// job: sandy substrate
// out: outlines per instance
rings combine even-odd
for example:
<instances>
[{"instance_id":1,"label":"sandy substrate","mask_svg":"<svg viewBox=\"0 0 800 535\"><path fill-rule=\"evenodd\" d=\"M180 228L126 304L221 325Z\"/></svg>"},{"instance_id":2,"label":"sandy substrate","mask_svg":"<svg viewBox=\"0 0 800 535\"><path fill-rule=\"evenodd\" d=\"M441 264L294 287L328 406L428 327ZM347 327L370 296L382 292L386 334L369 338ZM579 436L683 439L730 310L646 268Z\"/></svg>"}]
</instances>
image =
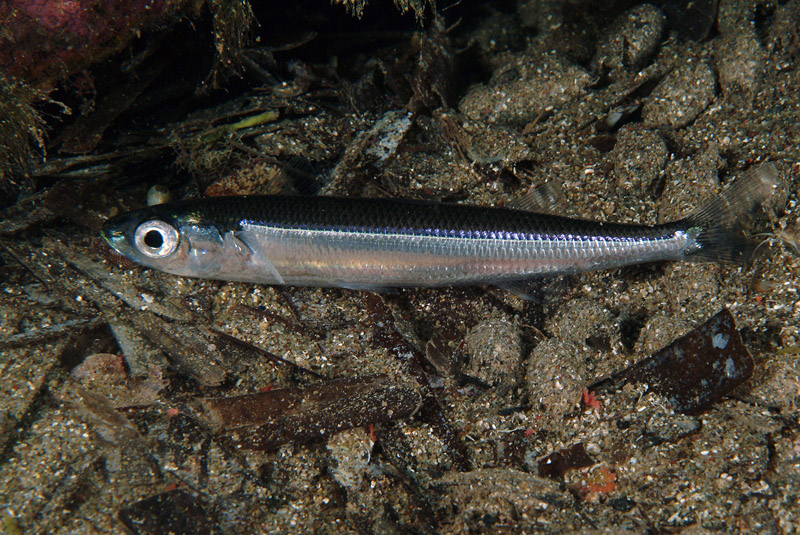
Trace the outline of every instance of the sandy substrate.
<instances>
[{"instance_id":1,"label":"sandy substrate","mask_svg":"<svg viewBox=\"0 0 800 535\"><path fill-rule=\"evenodd\" d=\"M800 532L800 207L800 3L722 1L710 37L696 42L680 34L680 25L653 6L637 5L609 20L580 3L576 13L554 1L520 3L517 8L466 21L448 36L450 50L465 45L487 75L454 88L433 76L413 107L363 111L330 107L281 117L269 131L249 140L254 150L275 156L336 160L322 191L341 194L403 196L490 205L508 203L532 187L555 181L559 199L541 208L597 220L652 224L682 218L748 168L772 160L781 174L782 194L767 205L752 228L766 240L751 265L658 264L536 281L529 301L497 288L415 289L382 294L333 289L281 288L179 278L129 265L109 255L89 225L61 232L53 222L25 229L4 247L0 299L0 531L7 533L397 533L795 533ZM597 385L687 334L726 308L754 362L749 379L698 410L688 412L641 380ZM264 191L272 172L267 164L246 175L241 169L214 184L220 191ZM111 215L119 201L104 190L86 211L98 222ZM266 392L233 417L212 400ZM214 334L212 328L270 352L267 357ZM268 101L253 93L247 105Z\"/></svg>"}]
</instances>

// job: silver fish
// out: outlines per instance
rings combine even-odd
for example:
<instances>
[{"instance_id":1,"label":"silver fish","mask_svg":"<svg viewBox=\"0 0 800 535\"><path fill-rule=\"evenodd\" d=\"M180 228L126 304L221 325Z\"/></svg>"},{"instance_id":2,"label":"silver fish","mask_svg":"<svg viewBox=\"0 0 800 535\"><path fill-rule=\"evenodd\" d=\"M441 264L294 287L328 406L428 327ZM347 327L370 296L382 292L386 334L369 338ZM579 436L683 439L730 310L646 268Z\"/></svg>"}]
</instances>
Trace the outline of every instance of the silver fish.
<instances>
[{"instance_id":1,"label":"silver fish","mask_svg":"<svg viewBox=\"0 0 800 535\"><path fill-rule=\"evenodd\" d=\"M537 276L565 274L657 261L747 261L754 248L742 230L741 219L757 208L778 186L778 171L770 162L748 172L697 211L678 221L652 226L598 222L536 213L524 210L387 199L269 196L220 197L153 206L108 220L101 236L119 253L147 267L183 276L269 284L375 289L390 287L433 287L486 283L509 287Z\"/></svg>"}]
</instances>

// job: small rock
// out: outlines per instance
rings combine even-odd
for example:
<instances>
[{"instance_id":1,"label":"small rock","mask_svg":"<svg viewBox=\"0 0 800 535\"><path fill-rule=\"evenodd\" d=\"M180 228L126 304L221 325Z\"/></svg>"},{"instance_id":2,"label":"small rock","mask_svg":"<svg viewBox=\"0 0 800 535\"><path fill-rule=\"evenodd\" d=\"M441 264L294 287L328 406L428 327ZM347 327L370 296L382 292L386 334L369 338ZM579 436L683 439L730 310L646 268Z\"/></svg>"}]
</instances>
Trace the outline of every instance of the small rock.
<instances>
[{"instance_id":1,"label":"small rock","mask_svg":"<svg viewBox=\"0 0 800 535\"><path fill-rule=\"evenodd\" d=\"M600 38L594 58L592 62L593 70L607 69L612 79L619 79L629 72L637 72L655 52L660 42L666 18L658 8L649 4L641 4L624 13L614 21Z\"/></svg>"},{"instance_id":2,"label":"small rock","mask_svg":"<svg viewBox=\"0 0 800 535\"><path fill-rule=\"evenodd\" d=\"M512 469L496 468L494 469L481 469L463 473L451 472L437 481L437 486L441 487L441 502L448 507L456 507L459 512L458 519L453 532L474 532L485 533L486 529L499 520L518 518L523 522L534 522L538 525L547 525L562 514L574 503L574 499L570 493L560 488L558 483L535 475ZM523 528L522 532L534 532Z\"/></svg>"},{"instance_id":3,"label":"small rock","mask_svg":"<svg viewBox=\"0 0 800 535\"><path fill-rule=\"evenodd\" d=\"M173 200L172 194L167 186L163 184L154 184L147 192L146 199L147 197L147 206L151 206L168 203Z\"/></svg>"},{"instance_id":4,"label":"small rock","mask_svg":"<svg viewBox=\"0 0 800 535\"><path fill-rule=\"evenodd\" d=\"M530 403L535 410L540 410L546 422L559 422L568 414L578 409L586 383L586 370L585 359L589 349L572 341L564 341L552 338L540 343L534 348L528 360L527 377L527 389Z\"/></svg>"},{"instance_id":5,"label":"small rock","mask_svg":"<svg viewBox=\"0 0 800 535\"><path fill-rule=\"evenodd\" d=\"M723 94L728 101L740 107L749 108L762 83L767 55L756 35L754 29L749 28L724 37L717 48L715 56L715 64L719 77L720 86Z\"/></svg>"},{"instance_id":6,"label":"small rock","mask_svg":"<svg viewBox=\"0 0 800 535\"><path fill-rule=\"evenodd\" d=\"M620 130L617 136L617 141L613 150L614 166L618 190L621 195L633 194L638 197L651 196L658 192L661 188L665 173L665 168L669 155L669 151L663 138L655 131L637 127L633 128L625 127Z\"/></svg>"},{"instance_id":7,"label":"small rock","mask_svg":"<svg viewBox=\"0 0 800 535\"><path fill-rule=\"evenodd\" d=\"M600 345L612 347L617 343L618 335L614 333L613 315L594 300L583 298L571 300L560 310L549 327L555 338L576 343L583 346L590 343L594 347Z\"/></svg>"},{"instance_id":8,"label":"small rock","mask_svg":"<svg viewBox=\"0 0 800 535\"><path fill-rule=\"evenodd\" d=\"M553 54L534 57L526 54L520 54L494 72L490 83L474 85L460 103L460 110L473 120L507 124L524 125L533 121L541 114L559 106L581 95L590 81L590 77L583 69Z\"/></svg>"},{"instance_id":9,"label":"small rock","mask_svg":"<svg viewBox=\"0 0 800 535\"><path fill-rule=\"evenodd\" d=\"M493 386L504 385L512 386L517 383L522 364L522 344L520 328L517 324L502 317L493 317L477 325L469 331L465 339L465 345L469 358L469 363L465 371L470 375L478 378Z\"/></svg>"},{"instance_id":10,"label":"small rock","mask_svg":"<svg viewBox=\"0 0 800 535\"><path fill-rule=\"evenodd\" d=\"M778 6L775 13L772 24L769 30L769 45L771 50L775 50L779 54L788 62L792 61L800 56L800 0L791 0L785 4Z\"/></svg>"},{"instance_id":11,"label":"small rock","mask_svg":"<svg viewBox=\"0 0 800 535\"><path fill-rule=\"evenodd\" d=\"M479 27L472 32L472 38L471 42L477 50L478 57L482 65L487 65L493 68L501 66L495 63L500 55L505 52L521 50L525 46L524 30L517 17L511 14L495 12L486 17L480 19Z\"/></svg>"},{"instance_id":12,"label":"small rock","mask_svg":"<svg viewBox=\"0 0 800 535\"><path fill-rule=\"evenodd\" d=\"M702 425L700 420L695 417L679 414L661 412L657 412L647 421L645 433L653 445L659 444L665 442L674 443L682 438L699 430Z\"/></svg>"},{"instance_id":13,"label":"small rock","mask_svg":"<svg viewBox=\"0 0 800 535\"><path fill-rule=\"evenodd\" d=\"M674 340L687 333L692 329L692 324L685 320L678 319L671 315L657 314L650 319L642 330L635 346L635 354L640 355L651 355L670 344Z\"/></svg>"},{"instance_id":14,"label":"small rock","mask_svg":"<svg viewBox=\"0 0 800 535\"><path fill-rule=\"evenodd\" d=\"M671 129L680 128L689 124L708 106L714 97L715 85L714 72L708 64L700 62L686 64L669 73L654 89L644 107L642 113L644 124L649 127Z\"/></svg>"},{"instance_id":15,"label":"small rock","mask_svg":"<svg viewBox=\"0 0 800 535\"><path fill-rule=\"evenodd\" d=\"M354 428L339 433L329 438L327 442L327 447L334 461L334 466L330 468L331 474L338 483L350 490L357 490L360 486L370 461L373 442L368 432L361 428Z\"/></svg>"}]
</instances>

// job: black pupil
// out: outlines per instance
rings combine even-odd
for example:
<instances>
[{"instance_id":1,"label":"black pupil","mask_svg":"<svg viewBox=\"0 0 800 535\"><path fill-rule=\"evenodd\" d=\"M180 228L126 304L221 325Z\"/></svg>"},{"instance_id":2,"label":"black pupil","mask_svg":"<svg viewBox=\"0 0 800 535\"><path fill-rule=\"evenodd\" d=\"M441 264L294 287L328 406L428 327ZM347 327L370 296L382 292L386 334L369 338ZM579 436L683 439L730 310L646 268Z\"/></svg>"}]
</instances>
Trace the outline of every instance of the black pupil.
<instances>
[{"instance_id":1,"label":"black pupil","mask_svg":"<svg viewBox=\"0 0 800 535\"><path fill-rule=\"evenodd\" d=\"M144 239L144 243L149 247L155 249L162 247L164 240L162 235L159 231L155 230L150 230L145 234Z\"/></svg>"}]
</instances>

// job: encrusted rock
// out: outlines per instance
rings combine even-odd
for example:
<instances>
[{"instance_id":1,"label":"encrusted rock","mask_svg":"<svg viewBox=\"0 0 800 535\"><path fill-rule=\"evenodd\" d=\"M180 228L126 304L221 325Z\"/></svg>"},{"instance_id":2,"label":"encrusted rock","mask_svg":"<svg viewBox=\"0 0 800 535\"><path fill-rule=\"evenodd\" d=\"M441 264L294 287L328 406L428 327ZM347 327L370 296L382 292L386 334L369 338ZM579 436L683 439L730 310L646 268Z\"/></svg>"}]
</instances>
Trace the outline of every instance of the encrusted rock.
<instances>
[{"instance_id":1,"label":"encrusted rock","mask_svg":"<svg viewBox=\"0 0 800 535\"><path fill-rule=\"evenodd\" d=\"M333 478L343 486L351 490L359 489L370 460L372 447L374 443L368 432L361 428L354 428L339 433L329 438L327 442L327 447L334 461L334 465L330 469Z\"/></svg>"},{"instance_id":2,"label":"encrusted rock","mask_svg":"<svg viewBox=\"0 0 800 535\"><path fill-rule=\"evenodd\" d=\"M554 422L560 420L578 408L586 382L586 371L585 360L588 355L588 348L572 341L567 341L551 338L540 343L534 348L528 360L527 379L527 386L529 401L533 408L541 412L546 421Z\"/></svg>"},{"instance_id":3,"label":"encrusted rock","mask_svg":"<svg viewBox=\"0 0 800 535\"><path fill-rule=\"evenodd\" d=\"M613 331L613 318L611 313L594 300L583 298L571 300L560 310L549 327L555 338L576 343L580 345L587 345L587 341L593 345L613 346L616 342L618 337ZM593 340L598 341L603 340L602 344L594 344Z\"/></svg>"},{"instance_id":4,"label":"encrusted rock","mask_svg":"<svg viewBox=\"0 0 800 535\"><path fill-rule=\"evenodd\" d=\"M727 100L739 106L749 107L760 87L765 69L766 52L757 37L753 28L749 27L741 31L724 37L716 49L715 62L719 78L719 83L723 94Z\"/></svg>"},{"instance_id":5,"label":"encrusted rock","mask_svg":"<svg viewBox=\"0 0 800 535\"><path fill-rule=\"evenodd\" d=\"M638 127L631 128L625 127L619 131L613 152L615 173L618 189L621 194L633 194L639 197L655 194L662 185L666 163L669 157L669 151L665 142L661 135L655 131Z\"/></svg>"},{"instance_id":6,"label":"encrusted rock","mask_svg":"<svg viewBox=\"0 0 800 535\"><path fill-rule=\"evenodd\" d=\"M641 68L656 50L661 40L663 29L666 19L661 10L651 4L640 4L624 13L614 21L604 34L600 38L592 64L594 70L608 69L612 78L619 78L628 72L635 72Z\"/></svg>"},{"instance_id":7,"label":"encrusted rock","mask_svg":"<svg viewBox=\"0 0 800 535\"><path fill-rule=\"evenodd\" d=\"M569 62L554 54L535 56L520 54L494 72L490 83L474 85L460 103L460 110L473 120L522 125L532 122L541 114L559 106L581 95L590 81L590 77L582 68Z\"/></svg>"},{"instance_id":8,"label":"encrusted rock","mask_svg":"<svg viewBox=\"0 0 800 535\"><path fill-rule=\"evenodd\" d=\"M715 79L714 72L708 64L701 62L693 62L679 67L666 76L656 87L651 94L643 109L642 114L645 125L649 127L671 129L680 128L689 124L709 105L714 96L715 86Z\"/></svg>"},{"instance_id":9,"label":"encrusted rock","mask_svg":"<svg viewBox=\"0 0 800 535\"><path fill-rule=\"evenodd\" d=\"M522 362L522 344L519 326L504 317L492 317L477 325L467 334L465 347L469 356L469 363L465 371L470 375L495 386L503 384L512 386L517 383L520 374Z\"/></svg>"}]
</instances>

